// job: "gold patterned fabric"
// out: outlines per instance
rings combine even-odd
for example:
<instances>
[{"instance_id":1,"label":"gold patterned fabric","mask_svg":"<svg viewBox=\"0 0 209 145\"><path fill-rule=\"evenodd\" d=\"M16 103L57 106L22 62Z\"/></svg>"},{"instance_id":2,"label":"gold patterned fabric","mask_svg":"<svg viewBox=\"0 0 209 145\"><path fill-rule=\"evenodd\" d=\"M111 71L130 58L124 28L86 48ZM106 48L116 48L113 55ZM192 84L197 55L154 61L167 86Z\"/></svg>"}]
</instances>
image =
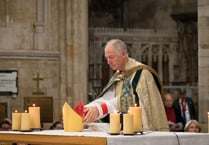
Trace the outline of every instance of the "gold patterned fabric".
<instances>
[{"instance_id":1,"label":"gold patterned fabric","mask_svg":"<svg viewBox=\"0 0 209 145\"><path fill-rule=\"evenodd\" d=\"M156 83L156 80L159 79L156 72L151 69L147 66L138 62L133 59L129 58L129 61L126 66L125 71L122 75L123 77L121 78L129 76L130 82L131 83L138 69L141 68L142 70L138 83L136 87L136 91L139 97L139 103L142 108L142 117L143 129L146 130L165 131L169 131L166 115L164 108L163 101L162 103L161 90L162 86L160 86L160 82ZM121 101L121 96L123 96L123 91L124 91L123 87L124 81L121 80L116 82L116 95L118 102L118 106L119 108L123 108ZM132 88L130 91L132 95L133 103L135 102L133 90ZM155 78L152 76L155 75Z\"/></svg>"}]
</instances>

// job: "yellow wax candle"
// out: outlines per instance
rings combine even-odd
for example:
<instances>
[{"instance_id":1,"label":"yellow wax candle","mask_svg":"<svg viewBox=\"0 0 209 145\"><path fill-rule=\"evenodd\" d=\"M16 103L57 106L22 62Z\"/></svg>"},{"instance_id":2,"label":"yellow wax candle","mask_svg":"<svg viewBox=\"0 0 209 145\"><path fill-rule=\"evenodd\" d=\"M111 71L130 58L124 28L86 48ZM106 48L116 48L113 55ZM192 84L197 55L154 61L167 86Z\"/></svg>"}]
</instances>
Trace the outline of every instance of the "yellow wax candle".
<instances>
[{"instance_id":1,"label":"yellow wax candle","mask_svg":"<svg viewBox=\"0 0 209 145\"><path fill-rule=\"evenodd\" d=\"M133 121L134 123L133 124L134 132L137 132L142 131L142 108L140 107L129 107L130 114L133 114Z\"/></svg>"},{"instance_id":2,"label":"yellow wax candle","mask_svg":"<svg viewBox=\"0 0 209 145\"><path fill-rule=\"evenodd\" d=\"M133 134L134 133L133 128L133 114L123 114L123 134Z\"/></svg>"},{"instance_id":3,"label":"yellow wax candle","mask_svg":"<svg viewBox=\"0 0 209 145\"><path fill-rule=\"evenodd\" d=\"M21 129L22 131L26 131L31 129L30 124L30 115L29 112L28 114L26 110L25 113L21 113Z\"/></svg>"},{"instance_id":4,"label":"yellow wax candle","mask_svg":"<svg viewBox=\"0 0 209 145\"><path fill-rule=\"evenodd\" d=\"M20 130L21 120L21 113L18 113L18 111L16 109L15 112L12 113L12 130Z\"/></svg>"},{"instance_id":5,"label":"yellow wax candle","mask_svg":"<svg viewBox=\"0 0 209 145\"><path fill-rule=\"evenodd\" d=\"M208 134L209 132L209 111L208 113Z\"/></svg>"},{"instance_id":6,"label":"yellow wax candle","mask_svg":"<svg viewBox=\"0 0 209 145\"><path fill-rule=\"evenodd\" d=\"M118 113L111 113L110 116L110 134L120 134L120 114Z\"/></svg>"},{"instance_id":7,"label":"yellow wax candle","mask_svg":"<svg viewBox=\"0 0 209 145\"><path fill-rule=\"evenodd\" d=\"M31 128L37 128L35 129L40 128L40 107L36 107L34 103L32 107L29 107L30 120Z\"/></svg>"}]
</instances>

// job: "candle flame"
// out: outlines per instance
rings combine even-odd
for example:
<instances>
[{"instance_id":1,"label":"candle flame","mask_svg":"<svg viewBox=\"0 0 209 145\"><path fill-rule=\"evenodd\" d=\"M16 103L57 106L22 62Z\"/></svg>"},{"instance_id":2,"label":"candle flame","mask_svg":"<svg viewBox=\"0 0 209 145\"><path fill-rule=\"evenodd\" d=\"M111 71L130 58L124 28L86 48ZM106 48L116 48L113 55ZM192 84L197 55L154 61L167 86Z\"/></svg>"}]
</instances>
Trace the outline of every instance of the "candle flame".
<instances>
[{"instance_id":1,"label":"candle flame","mask_svg":"<svg viewBox=\"0 0 209 145\"><path fill-rule=\"evenodd\" d=\"M25 110L25 113L27 113L27 110Z\"/></svg>"},{"instance_id":2,"label":"candle flame","mask_svg":"<svg viewBox=\"0 0 209 145\"><path fill-rule=\"evenodd\" d=\"M31 105L34 107L35 107L35 104Z\"/></svg>"},{"instance_id":3,"label":"candle flame","mask_svg":"<svg viewBox=\"0 0 209 145\"><path fill-rule=\"evenodd\" d=\"M15 110L15 114L16 113L19 111Z\"/></svg>"},{"instance_id":4,"label":"candle flame","mask_svg":"<svg viewBox=\"0 0 209 145\"><path fill-rule=\"evenodd\" d=\"M209 111L208 114L209 116Z\"/></svg>"}]
</instances>

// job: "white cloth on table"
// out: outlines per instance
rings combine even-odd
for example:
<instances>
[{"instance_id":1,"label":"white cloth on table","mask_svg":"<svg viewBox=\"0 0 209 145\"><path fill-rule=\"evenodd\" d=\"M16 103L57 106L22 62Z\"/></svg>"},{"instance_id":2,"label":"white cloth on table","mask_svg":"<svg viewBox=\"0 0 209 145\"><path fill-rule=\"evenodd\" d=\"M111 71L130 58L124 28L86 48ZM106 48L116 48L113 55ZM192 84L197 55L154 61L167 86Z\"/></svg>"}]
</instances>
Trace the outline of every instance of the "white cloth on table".
<instances>
[{"instance_id":1,"label":"white cloth on table","mask_svg":"<svg viewBox=\"0 0 209 145\"><path fill-rule=\"evenodd\" d=\"M134 135L122 135L124 134L116 135L112 135L108 134L109 128L109 124L105 123L92 123L90 124L89 124L87 129L85 129L81 132L64 132L64 130L45 130L28 132L12 131L0 131L0 136L2 134L1 133L24 134L46 135L59 136L76 136L97 137L102 137L107 138L107 145L209 145L209 134L207 133L199 133L179 132L169 132L153 131L155 132L149 131L145 132L142 134L139 133Z\"/></svg>"},{"instance_id":2,"label":"white cloth on table","mask_svg":"<svg viewBox=\"0 0 209 145\"><path fill-rule=\"evenodd\" d=\"M138 134L129 136L119 135L108 136L107 139L107 145L209 145L209 134L205 133L195 133L177 132L145 132L144 135Z\"/></svg>"}]
</instances>

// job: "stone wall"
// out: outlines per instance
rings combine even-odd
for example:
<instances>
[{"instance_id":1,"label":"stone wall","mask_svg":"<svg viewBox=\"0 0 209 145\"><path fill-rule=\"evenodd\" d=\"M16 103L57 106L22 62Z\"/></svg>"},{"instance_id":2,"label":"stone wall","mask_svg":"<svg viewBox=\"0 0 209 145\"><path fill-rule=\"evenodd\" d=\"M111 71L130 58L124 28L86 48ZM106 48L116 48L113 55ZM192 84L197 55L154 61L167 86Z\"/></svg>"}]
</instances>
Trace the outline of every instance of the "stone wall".
<instances>
[{"instance_id":1,"label":"stone wall","mask_svg":"<svg viewBox=\"0 0 209 145\"><path fill-rule=\"evenodd\" d=\"M40 83L40 91L44 92L44 96L52 96L54 109L53 114L55 120L61 120L62 106L66 100L70 105L75 106L80 101L86 103L87 97L87 87L88 57L86 54L88 51L88 1L79 0L75 1L71 0L66 1L64 0L15 0L11 1L3 0L0 3L0 70L9 70L13 69L18 70L18 80L19 94L16 96L0 96L1 98L0 102L6 102L8 105L8 117L11 117L11 112L15 109L22 111L24 110L24 97L33 96L32 92L37 89L36 86L36 82L32 79L39 73L43 79ZM41 95L34 95L37 97L41 97Z\"/></svg>"},{"instance_id":2,"label":"stone wall","mask_svg":"<svg viewBox=\"0 0 209 145\"><path fill-rule=\"evenodd\" d=\"M199 78L199 118L200 123L203 125L203 130L204 132L208 132L208 117L207 112L209 112L209 87L209 42L209 4L208 0L198 0L198 58L199 62L198 66Z\"/></svg>"}]
</instances>

